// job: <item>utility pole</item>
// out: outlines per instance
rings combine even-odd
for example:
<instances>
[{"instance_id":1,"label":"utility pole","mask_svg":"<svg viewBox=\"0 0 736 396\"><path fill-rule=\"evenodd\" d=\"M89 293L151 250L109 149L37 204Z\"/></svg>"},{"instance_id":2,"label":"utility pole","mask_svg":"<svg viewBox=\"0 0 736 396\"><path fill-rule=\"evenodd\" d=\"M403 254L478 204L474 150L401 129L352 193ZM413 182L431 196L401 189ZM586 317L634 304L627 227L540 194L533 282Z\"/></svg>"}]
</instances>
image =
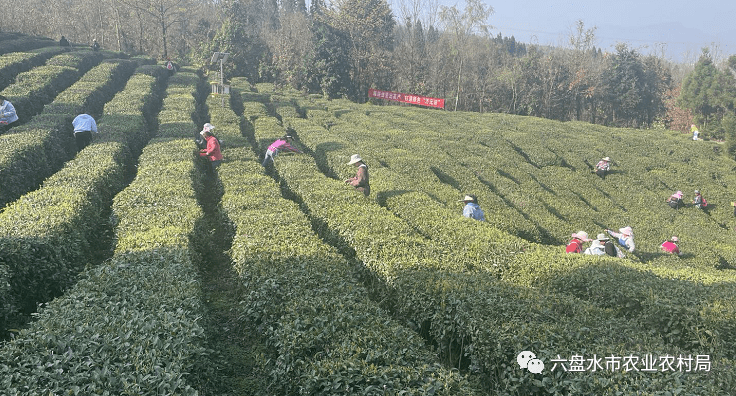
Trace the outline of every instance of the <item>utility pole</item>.
<instances>
[{"instance_id":1,"label":"utility pole","mask_svg":"<svg viewBox=\"0 0 736 396\"><path fill-rule=\"evenodd\" d=\"M211 59L211 63L215 63L215 62L219 61L220 65L220 78L219 87L215 88L217 92L213 92L213 94L218 93L216 94L221 94L225 93L224 78L224 73L223 66L229 55L229 53L225 52L214 52ZM221 107L224 107L224 96L221 96Z\"/></svg>"}]
</instances>

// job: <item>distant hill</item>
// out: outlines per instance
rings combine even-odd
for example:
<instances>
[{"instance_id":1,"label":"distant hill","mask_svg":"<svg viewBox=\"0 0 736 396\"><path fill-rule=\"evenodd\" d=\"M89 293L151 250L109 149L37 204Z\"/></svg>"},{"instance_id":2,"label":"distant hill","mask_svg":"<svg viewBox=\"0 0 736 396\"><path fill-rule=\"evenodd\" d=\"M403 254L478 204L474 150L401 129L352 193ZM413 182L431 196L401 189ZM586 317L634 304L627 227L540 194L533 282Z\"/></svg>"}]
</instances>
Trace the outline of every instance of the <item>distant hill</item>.
<instances>
[{"instance_id":1,"label":"distant hill","mask_svg":"<svg viewBox=\"0 0 736 396\"><path fill-rule=\"evenodd\" d=\"M672 22L643 26L602 25L596 29L596 36L598 40L598 46L604 49L613 49L617 42L627 42L634 48L640 48L640 53L661 53L656 43L666 43L665 49L667 58L676 62L684 62L688 63L697 61L703 47L709 47L714 55L727 56L736 52L736 30L725 32L717 36L705 33L696 26L687 26L677 22Z\"/></svg>"}]
</instances>

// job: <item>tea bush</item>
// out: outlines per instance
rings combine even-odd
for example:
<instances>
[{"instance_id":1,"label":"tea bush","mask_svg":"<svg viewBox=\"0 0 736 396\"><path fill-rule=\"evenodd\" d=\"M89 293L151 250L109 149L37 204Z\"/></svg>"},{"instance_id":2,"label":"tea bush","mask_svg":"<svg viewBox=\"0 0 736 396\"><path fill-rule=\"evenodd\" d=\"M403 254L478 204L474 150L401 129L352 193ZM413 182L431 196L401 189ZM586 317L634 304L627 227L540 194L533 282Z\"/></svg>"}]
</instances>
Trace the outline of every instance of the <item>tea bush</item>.
<instances>
[{"instance_id":1,"label":"tea bush","mask_svg":"<svg viewBox=\"0 0 736 396\"><path fill-rule=\"evenodd\" d=\"M278 354L272 373L272 385L276 393L323 394L381 394L401 391L407 394L471 394L475 392L458 374L439 365L436 358L412 332L391 320L388 315L366 297L367 291L353 279L354 270L350 262L320 240L312 231L310 223L295 203L281 197L279 186L266 174L251 150L229 146L224 152L226 159L219 171L224 190L221 206L224 213L233 224L235 235L230 252L236 269L250 293L240 306L243 316L257 322L265 331ZM212 120L224 140L243 143L237 119L232 112L213 104L209 106Z\"/></svg>"},{"instance_id":2,"label":"tea bush","mask_svg":"<svg viewBox=\"0 0 736 396\"><path fill-rule=\"evenodd\" d=\"M12 129L10 133L0 135L0 144L14 148L0 153L0 182L4 186L0 193L0 206L4 206L26 192L38 186L41 181L60 168L63 163L72 158L76 151L72 136L73 129L71 123L74 117L80 113L94 110L110 100L123 86L136 65L128 61L104 63L92 69L50 103L42 114L35 116L29 123Z\"/></svg>"},{"instance_id":3,"label":"tea bush","mask_svg":"<svg viewBox=\"0 0 736 396\"><path fill-rule=\"evenodd\" d=\"M2 92L15 107L19 118L17 124L26 123L33 116L41 112L45 104L50 103L58 93L69 87L91 68L102 60L102 54L87 51L82 52L65 53L55 56L48 60L45 66L40 66L26 72L21 73L16 76L15 83L5 88Z\"/></svg>"},{"instance_id":4,"label":"tea bush","mask_svg":"<svg viewBox=\"0 0 736 396\"><path fill-rule=\"evenodd\" d=\"M28 51L45 47L56 47L58 43L56 41L43 37L37 37L21 35L19 36L0 41L0 54L4 54L14 52Z\"/></svg>"},{"instance_id":5,"label":"tea bush","mask_svg":"<svg viewBox=\"0 0 736 396\"><path fill-rule=\"evenodd\" d=\"M60 47L47 47L36 50L27 52L11 52L0 56L0 91L15 81L16 75L42 65L51 57L61 53L65 50Z\"/></svg>"},{"instance_id":6,"label":"tea bush","mask_svg":"<svg viewBox=\"0 0 736 396\"><path fill-rule=\"evenodd\" d=\"M623 276L626 272L620 271L610 279L606 276L606 281L599 280L601 275L614 273L602 270L596 259L586 274L577 274L578 264L571 266L569 257L559 254L561 250L552 250L534 247L539 252L532 256L525 254L506 262L509 268L502 268L505 280L515 282L524 278L520 284L535 287L552 285L543 280L549 275L541 272L542 268L546 271L555 267L555 276L566 280L553 285L550 289L560 292L576 292L566 282L583 282L585 292L575 296L592 300L606 308L617 307L629 315L640 314L636 319L649 323L658 323L661 318L657 314L657 307L670 306L655 296L666 296L676 301L675 305L694 307L693 313L695 318L692 323L700 322L704 319L698 311L707 308L712 300L725 301L734 301L734 295L727 288L706 286L699 287L699 283L692 284L694 275L698 281L713 284L717 282L732 282L732 275L706 268L696 271L686 268L673 268L673 258L664 256L657 260L667 260L667 270L663 266L647 267L633 265L628 271L632 276ZM558 188L559 183L568 177L570 167L587 168L579 163L564 158L556 160L567 165L562 167L554 163L555 159L551 156L546 162L553 164L542 166L534 165L546 173L539 180L531 173L513 178L521 184L533 182L534 187L529 191L529 195L561 195L570 189L576 187L575 182ZM680 346L696 346L706 349L717 349L726 354L733 350L733 343L728 346L719 344L728 333L729 325L723 322L715 327L708 327L700 324L691 326L686 333L684 329L677 329L677 337L668 336L669 332L666 326L657 330L674 343ZM490 250L497 249L493 242L499 238L490 238L475 230L447 227L442 230L438 229L434 232L428 228L425 232L429 235L438 235L455 247L468 245L460 241L480 240L482 244L493 246ZM427 204L415 193L411 193L415 199L408 200L403 210L394 210L398 215L405 218L409 217L426 218L438 215L439 210ZM433 191L414 179L407 183L395 183L383 188L387 179L397 177L385 175L383 166L373 173L380 181L379 188L401 192L401 197L410 195L408 189L415 188L427 191ZM320 140L338 141L342 138L337 135L343 130L337 130L333 127L328 131L313 133L311 129L297 128L297 130L310 133L300 133L301 141L311 141L313 134L318 135ZM603 209L607 203L594 197L587 201L581 194L577 194L577 199L584 200L591 209L598 211L597 206ZM371 148L385 143L386 139L359 139L362 147ZM711 222L694 219L688 222L689 227L701 223L703 229L714 227ZM567 221L585 222L585 215L578 218L572 212L564 216ZM429 209L424 211L410 211L412 200L417 206ZM448 223L447 221L418 221L414 224L433 224ZM359 129L356 135L374 137L376 132L362 132ZM551 264L541 268L533 262L541 259ZM700 259L708 260L713 258L705 248ZM377 123L394 120L383 113ZM412 167L397 168L407 173L416 174ZM542 158L539 154L532 155L524 153L523 158ZM417 155L407 152L405 156L409 157L408 164ZM703 219L702 212L689 213ZM660 277L680 279L675 281L661 280ZM339 169L340 165L333 161L330 165ZM455 236L463 231L465 236L460 239ZM645 312L641 311L643 305L651 307ZM301 120L288 121L297 124L304 124ZM647 271L653 271L656 275L648 277ZM659 234L663 241L667 238L666 234ZM651 298L652 288L657 290L654 294L655 298ZM448 168L447 164L442 163L442 171ZM390 209L392 200L387 200L386 204ZM627 284L627 288L618 287L620 283ZM535 163L545 163L546 160L538 159ZM682 337L690 337L690 341L684 342ZM597 298L591 298L590 294L595 294ZM584 262L591 265L591 259ZM380 152L379 148L371 152ZM652 208L650 212L654 213L656 209ZM611 260L615 264L620 260ZM700 289L700 294L694 291ZM695 334L710 334L705 336Z\"/></svg>"},{"instance_id":7,"label":"tea bush","mask_svg":"<svg viewBox=\"0 0 736 396\"><path fill-rule=\"evenodd\" d=\"M636 339L640 340L645 349L652 350L679 350L680 346L689 348L693 348L693 344L682 343L682 338L678 339L668 338L669 335L674 334L679 330L676 329L671 332L665 327L658 329L659 334L653 333L650 336L644 326L639 325L632 323L626 323L624 319L617 319L615 314L603 311L598 312L596 307L577 300L570 306L564 309L570 312L580 312L573 317L578 318L568 322L568 320L562 321L555 330L550 332L554 337L545 342L540 343L547 345L558 345L560 349L571 350L575 348L585 348L590 350L592 345L600 345L596 348L610 350L613 348L620 348L621 351L630 348L624 338L619 338L619 334L636 334ZM337 213L350 213L354 217L353 224L363 224L363 222L376 225L375 215L367 216L364 219L361 214L366 208L356 208L355 205L350 209L340 207L339 203L339 196L332 191L332 200L328 203L335 208L331 212L323 202L328 202L317 192L309 191L313 189L306 186L310 184L319 184L321 190L330 189L330 190L339 188L337 185L330 187L332 183L329 179L323 179L318 182L311 176L304 176L303 173L311 173L312 171L306 172L302 169L287 173L284 164L279 164L278 166L280 173L289 184L290 188L300 193L309 207L312 214L322 217L325 222L330 224L330 228L334 229L339 228L338 233L355 233L339 227L342 220L338 220L341 216ZM452 287L447 283L448 275L444 275L443 290L444 293L452 292L457 294L460 289L469 292L465 296L457 299L459 306L464 310L463 319L464 325L457 329L450 328L445 330L457 345L461 343L465 340L462 336L458 337L458 331L462 331L464 326L473 326L473 323L481 323L487 314L482 311L468 311L472 301L483 301L483 298L475 297L470 297L475 293L480 292L471 286L468 286L480 281L480 276L464 278L462 283L465 289L462 289L458 286ZM476 358L473 362L489 372L495 372L497 369L497 364L492 364L493 357L502 357L502 355L494 355L491 349L487 349L484 346L489 339L497 339L499 335L488 338L484 337L470 337L472 341L468 340L468 344L472 344L472 350L476 352L469 355ZM557 255L550 255L551 251L547 248L538 247L533 249L533 252L512 256L515 257L512 261L506 261L507 264L516 260L520 260L525 262L527 266L534 264L534 270L539 271L544 270L545 262L555 262ZM660 385L667 383L671 385L676 384L683 379L682 377L662 378L653 379L649 378L639 378L631 383L623 376L615 374L611 375L613 383L629 386L633 386L637 389L655 389ZM412 320L416 320L426 314L417 311L415 307L431 307L430 311L444 304L437 301L430 303L426 301L415 301L411 304L399 304L393 307L405 310L402 316ZM568 386L581 387L587 389L592 389L593 384L598 383L596 379L588 377L573 385L566 379L562 382L558 382L564 379L556 379L550 382L546 377L545 379L546 386L542 387L548 391L564 389ZM412 294L422 290L422 286L406 287L404 283L408 280L421 279L423 285L431 284L431 282L427 282L425 278L413 273L412 276L397 276L390 281L392 286L400 284L399 288L403 294ZM570 169L580 165L564 159L551 156L547 160L537 160L541 164L545 164L539 168L556 167ZM341 139L336 136L333 132L334 124L329 128L329 132L322 131L317 140L327 143L321 143L328 147L339 146ZM503 383L508 384L510 380L515 381L517 374L510 370L494 378L497 385ZM714 359L719 361L721 371L732 364L727 360L723 361L728 352L720 349L718 353L714 354ZM695 384L695 380L688 381L687 385L680 387L680 391L684 391L690 394L697 394L703 390ZM712 339L704 338L695 348L702 348L701 351L705 350L710 351L713 346L722 346L719 341L714 344ZM717 393L724 393L726 388L718 381L709 382L703 389L712 389ZM582 336L575 328L580 328L582 322L586 322L585 328L593 334L595 334L595 340L591 340ZM560 301L570 298L565 296L567 293L563 290L558 289L555 293L547 296L547 300L554 299ZM391 238L391 242L387 242L386 245L391 245L389 251L393 251L397 244L402 245L400 237ZM377 133L371 132L370 137L379 142L385 142L389 140L382 136L380 131ZM575 335L561 343L551 341L555 339L561 339L560 334L573 334ZM299 128L295 128L302 142L309 141L311 134L308 138ZM537 185L537 190L544 183L549 183L550 178L542 180L538 177L536 180L532 179ZM442 239L446 238L451 240L456 234L450 233L438 235L438 239ZM653 301L652 306L652 312L649 312L646 317L656 319L653 313L657 305L657 301ZM507 355L502 359L496 359L500 361L513 360L513 352L506 351ZM372 172L372 176L382 172L384 167L382 162L378 161L381 166L372 167L373 169L378 168L378 171ZM396 300L401 301L410 297L403 295L396 295L395 300L389 298L394 304ZM425 319L423 320L418 320L418 323L426 323L427 328L430 328L433 319ZM353 247L360 246L360 243L354 244L352 238L347 235L344 239L348 241ZM526 302L522 305L534 305L519 297L514 297L509 299L510 301L519 300ZM422 186L421 182L413 186L405 185L403 187L406 191L412 187L418 187ZM658 326L662 324L655 321L649 321L646 325ZM540 336L527 338L525 342L533 343L535 337L538 341ZM407 256L410 249L404 249L404 260L410 260ZM686 325L688 318L693 316L686 316L679 322ZM433 330L439 334L444 334L439 330L444 326L438 326ZM286 123L292 126L300 123L290 121L285 119ZM668 344L662 344L658 339L661 335ZM341 109L341 117L349 114L343 109ZM379 225L376 229L381 230L382 234L386 228ZM724 296L716 291L712 296ZM427 296L431 296L432 294L417 293L418 295ZM308 168L309 166L302 163L299 166ZM609 340L619 340L612 345ZM515 329L515 333L518 339L519 330ZM374 234L374 238L380 238L380 234ZM486 286L481 288L487 291L490 287ZM366 265L370 265L371 260L366 260ZM543 308L543 311L550 311L550 308ZM400 170L410 172L408 169L401 168ZM343 162L348 156L343 154ZM583 317L589 317L584 321L580 320ZM610 342L601 342L602 339L606 339ZM563 258L564 254L559 254L559 258ZM438 274L433 274L434 278L438 278ZM496 288L503 288L501 283ZM674 320L674 316L670 315L669 318ZM571 259L573 258L565 255L565 258ZM436 339L441 339L441 337L435 335ZM395 186L389 183L390 187L395 188ZM451 322L461 322L456 319ZM564 214L557 214L564 218ZM575 259L582 259L582 257L575 257ZM541 275L545 272L540 272L537 276ZM614 331L621 331L617 335ZM617 344L621 346L615 347L612 346ZM433 209L427 212L434 212L434 207ZM568 317L569 313L562 315ZM397 210L398 214L404 213ZM319 162L321 161L319 156L317 156ZM438 234L426 234L434 236ZM462 276L464 275L458 274L454 276ZM330 155L324 156L329 159ZM449 258L443 260L454 260ZM418 327L423 329L424 325ZM564 329L568 326L571 326L566 330ZM296 180L296 184L291 184ZM551 205L550 209L555 209ZM585 311L580 311L581 307ZM726 325L722 329L727 329ZM387 176L381 173L381 176ZM550 190L555 191L548 186ZM381 249L385 251L386 247ZM379 249L373 249L374 252ZM659 282L661 285L665 282ZM582 312L588 312L586 315ZM722 377L724 374L718 374ZM599 391L594 393L603 393ZM319 168L324 171L323 167ZM684 300L684 304L688 303ZM607 310L611 308L603 308ZM555 317L563 317L559 315ZM531 388L523 388L529 390ZM541 388L537 388L538 392ZM451 342L446 345L451 345ZM406 292L409 290L413 292Z\"/></svg>"},{"instance_id":8,"label":"tea bush","mask_svg":"<svg viewBox=\"0 0 736 396\"><path fill-rule=\"evenodd\" d=\"M186 382L185 374L191 370L196 359L204 353L201 343L203 331L196 321L202 314L199 285L193 265L190 238L200 231L195 226L202 214L194 196L191 177L195 173L191 153L191 141L158 141L149 145L141 156L138 178L115 198L114 212L117 220L117 246L112 260L86 272L83 278L70 291L41 310L36 321L0 349L0 386L10 394L124 394L128 395L197 394Z\"/></svg>"},{"instance_id":9,"label":"tea bush","mask_svg":"<svg viewBox=\"0 0 736 396\"><path fill-rule=\"evenodd\" d=\"M154 102L142 100L162 87L158 82L146 75L141 74L132 78L130 86L114 98L111 105L124 98L131 105L136 105L135 97L139 97L137 111L129 115L119 114L115 120L116 124L104 129L104 138L90 145L61 170L45 181L40 189L25 195L6 208L0 215L0 262L8 275L0 280L0 284L10 284L9 290L0 297L0 314L3 319L2 330L6 331L5 320L8 316L32 311L38 302L44 302L59 294L73 283L77 274L89 259L91 249L89 243L97 229L101 215L109 205L114 194L121 189L132 167L132 155L128 145L138 142L132 139L142 138L145 143L148 137L136 135L125 127L132 125L146 131L143 114L150 113L156 108ZM148 86L141 86L134 82L140 79L148 80ZM102 121L107 122L109 116L105 116Z\"/></svg>"},{"instance_id":10,"label":"tea bush","mask_svg":"<svg viewBox=\"0 0 736 396\"><path fill-rule=\"evenodd\" d=\"M202 317L201 293L194 262L197 258L193 244L205 234L200 223L203 213L196 200L195 188L202 182L192 155L193 144L190 139L169 138L156 138L146 146L139 160L137 176L131 184L115 197L113 207L117 241L113 257L98 267L86 270L83 278L67 293L47 305L29 329L22 331L0 350L0 386L10 394L105 394L148 395L169 394L196 395L197 391L188 384L186 378L205 354L203 346L204 331L197 321ZM162 109L170 115L174 109L187 109L194 98L171 96ZM188 84L187 73L180 73L171 82L172 91L195 90ZM143 108L129 116L143 118ZM190 122L189 131L182 131L182 135L191 135L194 124ZM110 107L105 110L112 112L122 107ZM191 115L183 112L179 114L184 119ZM125 95L128 100L135 96Z\"/></svg>"}]
</instances>

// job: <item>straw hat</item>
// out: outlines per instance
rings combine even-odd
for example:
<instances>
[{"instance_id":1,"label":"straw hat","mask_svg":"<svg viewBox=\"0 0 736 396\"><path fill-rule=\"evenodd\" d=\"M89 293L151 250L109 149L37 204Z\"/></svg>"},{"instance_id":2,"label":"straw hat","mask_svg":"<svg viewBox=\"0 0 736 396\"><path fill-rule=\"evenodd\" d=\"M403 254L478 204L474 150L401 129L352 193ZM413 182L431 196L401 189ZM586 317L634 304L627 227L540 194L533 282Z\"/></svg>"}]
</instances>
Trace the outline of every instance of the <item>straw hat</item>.
<instances>
[{"instance_id":1,"label":"straw hat","mask_svg":"<svg viewBox=\"0 0 736 396\"><path fill-rule=\"evenodd\" d=\"M596 240L599 241L606 241L610 239L605 235L607 234L599 233L601 234L597 234L597 236Z\"/></svg>"},{"instance_id":2,"label":"straw hat","mask_svg":"<svg viewBox=\"0 0 736 396\"><path fill-rule=\"evenodd\" d=\"M577 233L573 233L571 236L574 238L576 238L586 242L590 241L592 240L588 238L588 236L587 232L583 231L578 231Z\"/></svg>"},{"instance_id":3,"label":"straw hat","mask_svg":"<svg viewBox=\"0 0 736 396\"><path fill-rule=\"evenodd\" d=\"M620 233L626 236L631 236L633 233L633 231L631 227L629 226L622 228L619 229L619 233Z\"/></svg>"},{"instance_id":4,"label":"straw hat","mask_svg":"<svg viewBox=\"0 0 736 396\"><path fill-rule=\"evenodd\" d=\"M609 157L605 157L601 160L606 161L610 161L610 158Z\"/></svg>"},{"instance_id":5,"label":"straw hat","mask_svg":"<svg viewBox=\"0 0 736 396\"><path fill-rule=\"evenodd\" d=\"M457 201L460 202L470 202L475 201L475 198L473 196L469 195L465 195L464 199L460 200Z\"/></svg>"},{"instance_id":6,"label":"straw hat","mask_svg":"<svg viewBox=\"0 0 736 396\"><path fill-rule=\"evenodd\" d=\"M361 162L362 160L362 159L359 154L353 154L351 157L350 161L348 164L348 165L352 165L358 162Z\"/></svg>"},{"instance_id":7,"label":"straw hat","mask_svg":"<svg viewBox=\"0 0 736 396\"><path fill-rule=\"evenodd\" d=\"M673 236L669 239L673 242L678 242L679 240L680 239L676 236Z\"/></svg>"}]
</instances>

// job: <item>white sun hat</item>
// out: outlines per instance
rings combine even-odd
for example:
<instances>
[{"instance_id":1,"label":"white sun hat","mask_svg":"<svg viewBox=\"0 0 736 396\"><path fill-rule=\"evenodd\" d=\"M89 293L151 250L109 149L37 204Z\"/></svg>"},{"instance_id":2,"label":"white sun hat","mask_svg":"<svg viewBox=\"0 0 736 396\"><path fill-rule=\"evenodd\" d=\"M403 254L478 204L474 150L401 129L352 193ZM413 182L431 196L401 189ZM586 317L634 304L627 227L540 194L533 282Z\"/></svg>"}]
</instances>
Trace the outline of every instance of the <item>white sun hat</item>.
<instances>
[{"instance_id":1,"label":"white sun hat","mask_svg":"<svg viewBox=\"0 0 736 396\"><path fill-rule=\"evenodd\" d=\"M359 154L353 154L351 157L350 162L347 164L350 165L363 161Z\"/></svg>"}]
</instances>

